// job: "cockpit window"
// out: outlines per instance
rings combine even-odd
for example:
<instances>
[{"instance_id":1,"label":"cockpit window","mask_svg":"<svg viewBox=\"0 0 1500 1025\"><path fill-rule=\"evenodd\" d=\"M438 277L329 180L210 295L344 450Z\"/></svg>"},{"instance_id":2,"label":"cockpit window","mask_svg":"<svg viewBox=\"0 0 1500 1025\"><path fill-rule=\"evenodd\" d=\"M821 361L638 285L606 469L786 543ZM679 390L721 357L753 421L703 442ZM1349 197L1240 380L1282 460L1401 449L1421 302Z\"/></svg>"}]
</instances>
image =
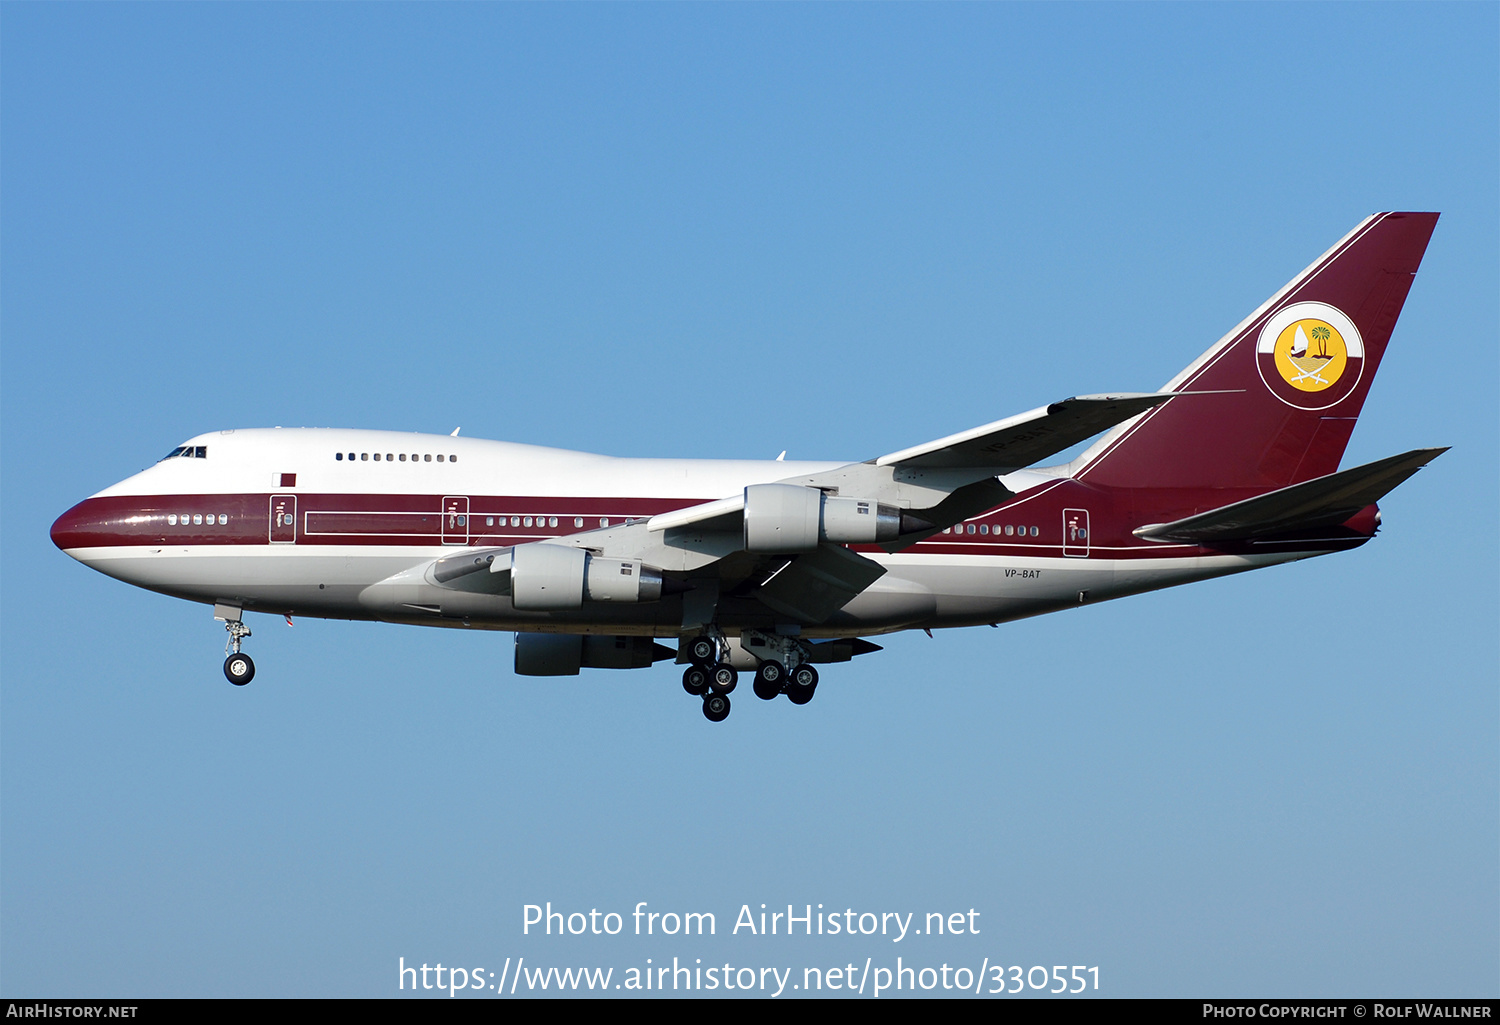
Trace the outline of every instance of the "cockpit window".
<instances>
[{"instance_id":1,"label":"cockpit window","mask_svg":"<svg viewBox=\"0 0 1500 1025\"><path fill-rule=\"evenodd\" d=\"M206 458L207 446L180 446L175 448L164 457L163 460L174 458Z\"/></svg>"}]
</instances>

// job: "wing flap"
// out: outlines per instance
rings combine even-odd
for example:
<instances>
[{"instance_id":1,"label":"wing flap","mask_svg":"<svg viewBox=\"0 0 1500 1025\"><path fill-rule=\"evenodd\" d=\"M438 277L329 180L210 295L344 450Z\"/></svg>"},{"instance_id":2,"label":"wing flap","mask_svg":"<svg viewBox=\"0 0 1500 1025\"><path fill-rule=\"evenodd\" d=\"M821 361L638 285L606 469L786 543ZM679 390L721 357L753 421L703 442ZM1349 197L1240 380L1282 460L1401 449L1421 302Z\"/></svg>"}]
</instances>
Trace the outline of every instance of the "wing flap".
<instances>
[{"instance_id":1,"label":"wing flap","mask_svg":"<svg viewBox=\"0 0 1500 1025\"><path fill-rule=\"evenodd\" d=\"M1374 503L1448 449L1444 447L1420 449L1314 479L1170 523L1143 526L1133 531L1136 536L1153 541L1212 542L1250 539L1340 524Z\"/></svg>"},{"instance_id":2,"label":"wing flap","mask_svg":"<svg viewBox=\"0 0 1500 1025\"><path fill-rule=\"evenodd\" d=\"M752 596L775 611L796 617L799 621L817 623L825 620L886 572L878 563L836 545L823 544L815 551L795 557L756 590Z\"/></svg>"}]
</instances>

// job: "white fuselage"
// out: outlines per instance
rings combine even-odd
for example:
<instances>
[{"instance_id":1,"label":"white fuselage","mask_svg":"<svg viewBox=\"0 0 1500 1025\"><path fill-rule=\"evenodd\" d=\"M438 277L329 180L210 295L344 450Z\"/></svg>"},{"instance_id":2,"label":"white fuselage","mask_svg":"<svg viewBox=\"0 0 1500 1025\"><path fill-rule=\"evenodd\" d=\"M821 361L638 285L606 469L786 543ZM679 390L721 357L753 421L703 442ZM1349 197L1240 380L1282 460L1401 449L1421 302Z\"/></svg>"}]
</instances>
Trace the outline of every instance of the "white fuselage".
<instances>
[{"instance_id":1,"label":"white fuselage","mask_svg":"<svg viewBox=\"0 0 1500 1025\"><path fill-rule=\"evenodd\" d=\"M95 495L59 520L53 536L77 560L123 581L186 599L278 613L511 630L675 636L683 626L679 599L560 612L518 612L507 596L440 589L422 574L433 560L463 549L511 546L610 527L740 493L745 487L833 469L845 463L618 458L478 439L361 430L260 429L205 433L183 446L204 455L169 458ZM860 548L888 572L823 623L806 625L807 636L858 636L914 627L938 628L1004 621L1317 554L1311 551L1223 555L1187 545L1151 545L1128 537L1128 530L1103 530L1109 510L1096 507L1092 540L1065 539L1066 520L1053 489L1073 482L1043 472L1005 478L1017 495L1003 505L896 553ZM732 601L722 608L725 632L736 630Z\"/></svg>"}]
</instances>

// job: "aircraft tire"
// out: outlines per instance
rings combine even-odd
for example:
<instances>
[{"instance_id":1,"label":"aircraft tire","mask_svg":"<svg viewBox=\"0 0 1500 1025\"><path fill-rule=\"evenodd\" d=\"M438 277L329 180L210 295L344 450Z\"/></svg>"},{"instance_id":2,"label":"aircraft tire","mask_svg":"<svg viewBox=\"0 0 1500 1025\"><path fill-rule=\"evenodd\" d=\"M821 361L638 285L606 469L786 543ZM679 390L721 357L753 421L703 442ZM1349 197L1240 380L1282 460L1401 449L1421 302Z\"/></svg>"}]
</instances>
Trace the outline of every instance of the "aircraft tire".
<instances>
[{"instance_id":1,"label":"aircraft tire","mask_svg":"<svg viewBox=\"0 0 1500 1025\"><path fill-rule=\"evenodd\" d=\"M689 657L694 664L706 666L711 665L716 661L718 654L718 646L713 639L706 635L701 635L691 640L688 651Z\"/></svg>"},{"instance_id":2,"label":"aircraft tire","mask_svg":"<svg viewBox=\"0 0 1500 1025\"><path fill-rule=\"evenodd\" d=\"M255 673L255 666L250 656L242 653L235 653L226 658L223 669L226 677L230 683L242 687L252 681Z\"/></svg>"},{"instance_id":3,"label":"aircraft tire","mask_svg":"<svg viewBox=\"0 0 1500 1025\"><path fill-rule=\"evenodd\" d=\"M709 673L705 667L697 665L691 665L684 671L682 682L684 690L689 694L695 696L701 696L709 689Z\"/></svg>"},{"instance_id":4,"label":"aircraft tire","mask_svg":"<svg viewBox=\"0 0 1500 1025\"><path fill-rule=\"evenodd\" d=\"M811 665L804 663L791 672L788 682L790 689L811 689L816 687L819 679L816 669Z\"/></svg>"},{"instance_id":5,"label":"aircraft tire","mask_svg":"<svg viewBox=\"0 0 1500 1025\"><path fill-rule=\"evenodd\" d=\"M703 704L703 713L710 722L721 722L728 717L731 708L730 701L727 695L711 692L705 697Z\"/></svg>"},{"instance_id":6,"label":"aircraft tire","mask_svg":"<svg viewBox=\"0 0 1500 1025\"><path fill-rule=\"evenodd\" d=\"M753 685L753 689L756 696L764 700L772 700L780 694L787 677L785 669L780 662L769 660L761 663L757 671Z\"/></svg>"},{"instance_id":7,"label":"aircraft tire","mask_svg":"<svg viewBox=\"0 0 1500 1025\"><path fill-rule=\"evenodd\" d=\"M738 673L733 667L725 663L720 663L713 666L711 670L711 686L716 693L726 695L732 692L738 684Z\"/></svg>"},{"instance_id":8,"label":"aircraft tire","mask_svg":"<svg viewBox=\"0 0 1500 1025\"><path fill-rule=\"evenodd\" d=\"M816 685L805 687L789 686L786 692L789 699L793 703L797 705L804 705L811 701L815 693Z\"/></svg>"}]
</instances>

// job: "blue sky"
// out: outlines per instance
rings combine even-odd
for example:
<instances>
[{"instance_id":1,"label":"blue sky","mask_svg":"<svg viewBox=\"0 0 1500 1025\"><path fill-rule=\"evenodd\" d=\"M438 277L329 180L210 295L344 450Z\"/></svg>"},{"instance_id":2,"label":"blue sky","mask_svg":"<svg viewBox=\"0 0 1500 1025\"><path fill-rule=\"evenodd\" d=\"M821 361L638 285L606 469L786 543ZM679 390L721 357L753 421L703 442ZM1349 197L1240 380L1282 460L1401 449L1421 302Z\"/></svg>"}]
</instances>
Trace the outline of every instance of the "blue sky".
<instances>
[{"instance_id":1,"label":"blue sky","mask_svg":"<svg viewBox=\"0 0 1500 1025\"><path fill-rule=\"evenodd\" d=\"M1497 697L1497 278L1500 274L1500 15L1494 5L0 5L0 668L0 992L7 996L396 995L397 963L644 966L646 959L804 967L859 962L1098 966L1105 996L1497 995L1500 957L1500 701ZM309 620L253 622L257 680L241 691L220 676L222 631L207 609L129 588L66 559L46 538L54 516L202 430L282 424L448 432L628 455L863 459L1078 393L1155 389L1370 212L1385 208L1444 213L1345 461L1351 465L1427 444L1455 447L1386 500L1383 534L1360 551L990 629L893 636L884 652L829 671L812 705L743 701L721 728L706 723L670 668L543 681L512 676L510 636ZM979 910L981 934L904 940L726 936L741 904L917 913ZM715 938L522 936L523 904L715 912ZM1287 610L1322 609L1331 627L1311 645L1286 639Z\"/></svg>"}]
</instances>

